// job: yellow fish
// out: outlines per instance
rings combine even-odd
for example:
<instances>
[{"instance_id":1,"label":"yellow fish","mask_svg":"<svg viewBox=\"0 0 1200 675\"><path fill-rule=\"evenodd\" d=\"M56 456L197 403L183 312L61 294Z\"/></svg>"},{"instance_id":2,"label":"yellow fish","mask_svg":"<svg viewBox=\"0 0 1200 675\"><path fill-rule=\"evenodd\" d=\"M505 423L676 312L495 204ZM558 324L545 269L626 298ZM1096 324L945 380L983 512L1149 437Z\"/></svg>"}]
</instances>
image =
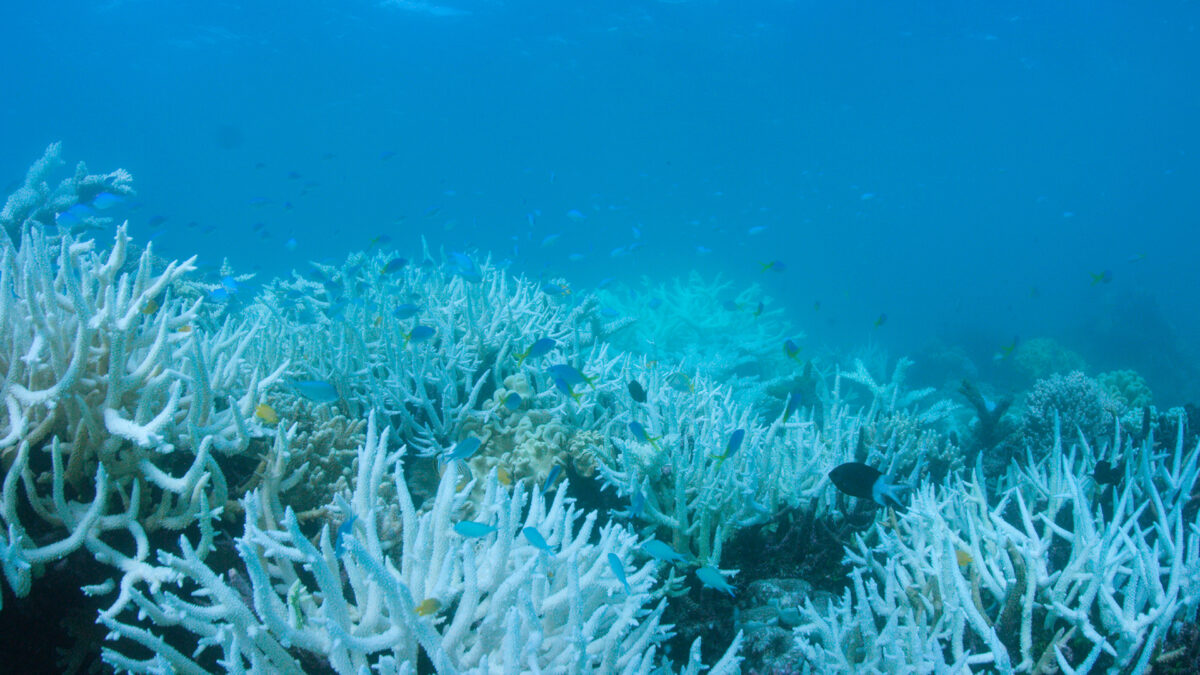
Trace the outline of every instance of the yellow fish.
<instances>
[{"instance_id":1,"label":"yellow fish","mask_svg":"<svg viewBox=\"0 0 1200 675\"><path fill-rule=\"evenodd\" d=\"M500 483L505 486L510 486L512 483L512 478L509 472L503 467L497 467L497 478Z\"/></svg>"},{"instance_id":2,"label":"yellow fish","mask_svg":"<svg viewBox=\"0 0 1200 675\"><path fill-rule=\"evenodd\" d=\"M417 615L422 616L428 616L436 613L440 610L442 606L439 600L435 598L427 598L415 606L414 610Z\"/></svg>"},{"instance_id":3,"label":"yellow fish","mask_svg":"<svg viewBox=\"0 0 1200 675\"><path fill-rule=\"evenodd\" d=\"M192 327L189 325L181 325L177 330L177 332L182 333L188 333L192 331Z\"/></svg>"},{"instance_id":4,"label":"yellow fish","mask_svg":"<svg viewBox=\"0 0 1200 675\"><path fill-rule=\"evenodd\" d=\"M275 410L270 405L263 403L255 407L255 416L267 424L272 425L277 423L279 419Z\"/></svg>"},{"instance_id":5,"label":"yellow fish","mask_svg":"<svg viewBox=\"0 0 1200 675\"><path fill-rule=\"evenodd\" d=\"M156 300L152 298L142 307L141 312L146 315L151 315L156 312L159 307L159 305Z\"/></svg>"},{"instance_id":6,"label":"yellow fish","mask_svg":"<svg viewBox=\"0 0 1200 675\"><path fill-rule=\"evenodd\" d=\"M958 549L956 552L956 560L959 566L965 567L973 562L972 556L964 550Z\"/></svg>"}]
</instances>

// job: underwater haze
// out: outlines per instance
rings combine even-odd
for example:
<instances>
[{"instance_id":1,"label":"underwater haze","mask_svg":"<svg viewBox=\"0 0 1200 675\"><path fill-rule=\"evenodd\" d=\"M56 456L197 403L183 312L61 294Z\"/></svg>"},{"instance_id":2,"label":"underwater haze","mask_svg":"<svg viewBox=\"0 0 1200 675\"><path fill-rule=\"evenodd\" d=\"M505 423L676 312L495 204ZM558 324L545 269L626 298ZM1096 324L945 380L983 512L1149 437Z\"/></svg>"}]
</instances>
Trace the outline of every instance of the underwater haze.
<instances>
[{"instance_id":1,"label":"underwater haze","mask_svg":"<svg viewBox=\"0 0 1200 675\"><path fill-rule=\"evenodd\" d=\"M1006 348L1045 336L1086 357L1095 370L1132 368L1144 375L1161 406L1200 399L1197 362L1200 145L1200 6L1193 2L745 2L396 0L199 2L110 1L9 3L0 32L0 172L9 194L49 142L62 140L67 159L130 170L139 196L120 207L136 243L152 239L158 255L180 259L196 254L211 278L222 261L265 282L313 260L338 261L383 239L404 255L419 255L421 236L432 250L479 252L527 277L562 280L580 295L608 280L662 282L691 272L759 286L802 332L807 353L879 349L916 358L954 348L968 355L985 377L1002 383Z\"/></svg>"}]
</instances>

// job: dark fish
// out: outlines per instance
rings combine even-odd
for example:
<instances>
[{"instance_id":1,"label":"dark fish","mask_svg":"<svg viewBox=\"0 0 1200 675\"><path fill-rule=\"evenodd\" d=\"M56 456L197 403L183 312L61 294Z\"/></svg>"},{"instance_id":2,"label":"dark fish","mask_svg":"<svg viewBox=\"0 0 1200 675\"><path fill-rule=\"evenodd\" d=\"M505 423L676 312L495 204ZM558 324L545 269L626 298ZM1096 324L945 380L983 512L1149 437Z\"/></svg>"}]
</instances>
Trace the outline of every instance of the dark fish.
<instances>
[{"instance_id":1,"label":"dark fish","mask_svg":"<svg viewBox=\"0 0 1200 675\"><path fill-rule=\"evenodd\" d=\"M159 227L167 221L168 217L163 215L155 215L148 220L148 226L152 228Z\"/></svg>"},{"instance_id":2,"label":"dark fish","mask_svg":"<svg viewBox=\"0 0 1200 675\"><path fill-rule=\"evenodd\" d=\"M869 499L882 506L890 506L902 512L905 508L900 499L900 494L909 487L892 483L886 475L874 468L860 462L848 462L835 467L828 475L830 479L839 490L848 495L862 499Z\"/></svg>"},{"instance_id":3,"label":"dark fish","mask_svg":"<svg viewBox=\"0 0 1200 675\"><path fill-rule=\"evenodd\" d=\"M1124 477L1124 468L1121 466L1115 466L1107 460L1103 460L1096 463L1093 475L1096 482L1101 485L1118 485Z\"/></svg>"},{"instance_id":4,"label":"dark fish","mask_svg":"<svg viewBox=\"0 0 1200 675\"><path fill-rule=\"evenodd\" d=\"M641 384L636 380L630 380L628 384L628 390L631 397L636 403L645 403L647 399L646 393Z\"/></svg>"}]
</instances>

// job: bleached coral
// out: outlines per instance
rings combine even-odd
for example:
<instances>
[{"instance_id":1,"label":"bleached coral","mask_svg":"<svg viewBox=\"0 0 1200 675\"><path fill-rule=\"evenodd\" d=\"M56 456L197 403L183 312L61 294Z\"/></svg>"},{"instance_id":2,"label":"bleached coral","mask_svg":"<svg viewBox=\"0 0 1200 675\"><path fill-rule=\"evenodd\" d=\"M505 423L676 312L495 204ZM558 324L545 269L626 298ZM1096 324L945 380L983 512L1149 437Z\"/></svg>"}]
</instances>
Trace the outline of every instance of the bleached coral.
<instances>
[{"instance_id":1,"label":"bleached coral","mask_svg":"<svg viewBox=\"0 0 1200 675\"><path fill-rule=\"evenodd\" d=\"M1001 673L1046 672L1056 666L1064 672L1146 672L1173 621L1194 612L1200 603L1200 521L1187 503L1197 484L1199 448L1185 449L1181 432L1172 454L1165 458L1152 451L1152 443L1124 445L1125 479L1115 493L1083 478L1099 458L1087 444L1070 454L1058 450L1008 476L1009 487L993 501L979 483L957 480L949 489L921 489L908 512L889 526L879 524L846 554L854 568L851 587L840 600L823 607L807 603L796 636L811 672L968 672L979 668Z\"/></svg>"},{"instance_id":2,"label":"bleached coral","mask_svg":"<svg viewBox=\"0 0 1200 675\"><path fill-rule=\"evenodd\" d=\"M152 650L155 656L138 659L108 648L105 660L128 672L204 672L199 657L209 648L218 652L205 658L232 672L300 672L300 653L319 655L337 672L413 673L419 654L424 654L437 672L585 672L646 673L660 666L656 648L670 633L660 620L665 604L655 587L655 562L628 566L637 538L626 529L610 524L594 535L595 513L583 517L560 489L549 503L519 482L510 493L492 476L471 517L497 528L479 537L456 534L454 524L464 518L468 490L459 490L460 475L453 465L445 472L431 507L418 511L408 493L400 461L405 450L388 452L388 430L378 432L373 415L359 457L353 495L339 501L346 523L334 535L326 525L314 545L300 528L294 513L264 491L245 497L246 531L237 542L250 585L242 588L208 568L185 539L181 543L182 555L159 555L174 582L133 594L139 610L161 628L182 628L200 637L200 650L188 657L153 630L107 617L104 622L120 637ZM710 673L736 673L739 637ZM379 492L389 482L400 505L397 514ZM699 673L698 642L684 672ZM399 529L400 542L389 542L380 531ZM626 569L621 580L612 569L613 557ZM533 528L550 550L541 549Z\"/></svg>"},{"instance_id":3,"label":"bleached coral","mask_svg":"<svg viewBox=\"0 0 1200 675\"><path fill-rule=\"evenodd\" d=\"M121 197L132 195L132 176L120 168L107 174L90 174L82 161L78 164L73 175L60 181L56 187L50 187L53 172L63 164L61 157L61 143L54 143L47 147L42 157L30 167L22 185L8 197L0 214L0 228L7 237L9 245L15 247L19 242L20 235L28 228L50 227L56 224L58 216L74 206L81 215L68 218L77 225L68 229L83 229L109 222L86 205L103 191Z\"/></svg>"},{"instance_id":4,"label":"bleached coral","mask_svg":"<svg viewBox=\"0 0 1200 675\"><path fill-rule=\"evenodd\" d=\"M246 424L260 391L282 376L283 368L261 375L239 357L242 349L256 336L256 327L229 321L211 334L193 327L198 305L171 297L170 284L192 269L191 260L155 271L149 248L129 262L130 242L124 226L118 228L112 250L100 255L92 241L77 241L69 235L49 237L40 226L29 225L18 247L5 246L0 268L0 369L5 374L0 389L5 411L0 426L0 455L5 463L1 544L6 579L20 597L29 592L35 568L85 546L97 559L123 569L137 568L148 554L144 533L162 528L181 530L223 507L229 491L214 455L244 452L250 440ZM139 543L132 555L105 544L106 532L125 531ZM182 467L182 473L174 476L166 467Z\"/></svg>"}]
</instances>

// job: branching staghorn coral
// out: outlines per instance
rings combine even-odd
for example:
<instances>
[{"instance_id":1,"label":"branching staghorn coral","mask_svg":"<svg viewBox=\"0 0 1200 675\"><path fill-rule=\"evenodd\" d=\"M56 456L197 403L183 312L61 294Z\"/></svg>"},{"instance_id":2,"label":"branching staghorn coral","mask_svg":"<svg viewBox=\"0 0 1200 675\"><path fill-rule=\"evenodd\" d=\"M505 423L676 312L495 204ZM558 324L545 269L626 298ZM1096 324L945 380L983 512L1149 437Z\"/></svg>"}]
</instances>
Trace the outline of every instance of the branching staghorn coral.
<instances>
[{"instance_id":1,"label":"branching staghorn coral","mask_svg":"<svg viewBox=\"0 0 1200 675\"><path fill-rule=\"evenodd\" d=\"M29 593L35 568L85 546L96 559L125 570L139 568L148 554L145 533L164 528L178 530L205 519L223 507L229 492L215 456L243 452L251 441L246 423L260 392L282 376L283 368L262 376L239 357L258 329L229 321L212 335L193 328L198 304L171 297L170 285L192 269L191 262L171 263L156 273L149 248L129 262L130 241L123 226L118 228L111 251L98 255L93 241L78 242L69 235L49 237L39 225L29 225L18 249L5 245L0 270L0 358L4 412L0 422L0 460L4 467L1 548L5 577L19 597ZM133 553L111 547L104 534L125 530L136 542ZM166 467L185 467L180 475L171 474Z\"/></svg>"},{"instance_id":2,"label":"branching staghorn coral","mask_svg":"<svg viewBox=\"0 0 1200 675\"><path fill-rule=\"evenodd\" d=\"M7 238L9 247L17 247L21 234L28 228L50 227L56 224L74 223L68 228L73 232L109 223L111 219L100 217L88 204L103 191L122 198L134 194L131 186L132 176L121 168L103 175L89 174L85 164L80 162L72 176L62 180L52 189L49 182L54 171L64 163L61 157L61 143L54 143L47 147L42 157L30 167L22 185L8 197L0 214L0 229ZM59 221L58 216L75 208L66 219Z\"/></svg>"},{"instance_id":3,"label":"branching staghorn coral","mask_svg":"<svg viewBox=\"0 0 1200 675\"><path fill-rule=\"evenodd\" d=\"M925 433L919 413L895 409L896 402L910 399L896 383L886 398L858 414L842 399L842 378L837 376L820 418L812 410L780 411L774 419L763 419L762 412L739 400L732 388L699 375L688 379L692 390L680 389L675 375L656 368L639 368L648 399L642 406L619 403L612 418L601 430L610 443L594 448L601 477L627 499L641 506L635 518L658 528L658 536L703 565L718 566L724 542L741 529L770 521L785 510L798 509L810 516L821 517L835 512L837 496L825 476L837 465L851 461L866 462L886 472L914 476L937 447L935 434ZM743 443L731 456L721 459L736 428L744 431ZM628 425L635 421L643 426L653 443L635 438Z\"/></svg>"},{"instance_id":4,"label":"branching staghorn coral","mask_svg":"<svg viewBox=\"0 0 1200 675\"><path fill-rule=\"evenodd\" d=\"M603 527L592 544L595 513L582 518L560 489L549 502L517 483L511 493L492 476L471 517L496 529L464 536L454 530L466 513L468 489L459 489L461 475L454 464L445 472L429 510L418 511L409 496L400 462L405 451L388 452L388 430L378 431L373 413L359 455L353 494L337 501L349 527L323 528L314 544L301 530L294 513L272 495L272 483L245 497L246 527L237 547L250 583L239 585L207 568L186 539L181 541L182 555L160 554L161 564L173 581L133 594L139 610L160 628L181 628L200 637L200 650L188 657L153 630L105 616L104 621L116 635L155 652L145 659L106 649L107 662L127 672L207 672L197 658L211 648L225 671L301 672L303 653L319 655L337 672L414 673L418 654L423 653L438 673L537 672L574 673L649 673L660 666L655 648L670 632L660 621L665 602L654 588L655 563L648 562L616 578L610 557L625 565L637 538L616 524ZM737 673L739 637L710 673ZM399 503L398 511L379 495L389 475ZM683 673L699 673L698 643ZM400 542L390 542L380 533L398 530Z\"/></svg>"},{"instance_id":5,"label":"branching staghorn coral","mask_svg":"<svg viewBox=\"0 0 1200 675\"><path fill-rule=\"evenodd\" d=\"M993 502L979 482L956 481L948 490L921 489L908 512L888 529L878 523L867 539L861 537L846 557L855 567L852 586L839 601L822 608L808 602L795 636L812 672L908 671L929 672L984 668L997 672L1094 672L1102 668L1121 673L1145 673L1172 622L1200 607L1200 519L1186 506L1200 474L1200 447L1186 450L1181 432L1169 458L1155 455L1152 443L1124 445L1125 475L1121 488L1107 492L1086 477L1098 459L1086 442L1067 455L1061 446L1024 469L1010 471L1007 489Z\"/></svg>"},{"instance_id":6,"label":"branching staghorn coral","mask_svg":"<svg viewBox=\"0 0 1200 675\"><path fill-rule=\"evenodd\" d=\"M549 379L535 377L545 364L565 360L591 373L594 349L603 347L594 299L586 298L573 307L544 293L538 284L510 276L484 263L477 282L433 267L410 265L386 275L380 273L392 256L380 253L373 255L355 254L341 267L322 266L312 275L318 281L302 278L272 286L249 313L262 318L281 341L262 347L265 364L290 358L296 375L331 381L356 415L370 408L386 413L402 438L425 452L461 441L469 424L477 425L488 415L488 399L513 374L534 374L538 393L550 390ZM518 356L540 338L551 338L557 343L552 355L523 362ZM434 329L434 336L424 342L408 337L417 325ZM412 318L397 318L397 308L404 303L420 306Z\"/></svg>"}]
</instances>

